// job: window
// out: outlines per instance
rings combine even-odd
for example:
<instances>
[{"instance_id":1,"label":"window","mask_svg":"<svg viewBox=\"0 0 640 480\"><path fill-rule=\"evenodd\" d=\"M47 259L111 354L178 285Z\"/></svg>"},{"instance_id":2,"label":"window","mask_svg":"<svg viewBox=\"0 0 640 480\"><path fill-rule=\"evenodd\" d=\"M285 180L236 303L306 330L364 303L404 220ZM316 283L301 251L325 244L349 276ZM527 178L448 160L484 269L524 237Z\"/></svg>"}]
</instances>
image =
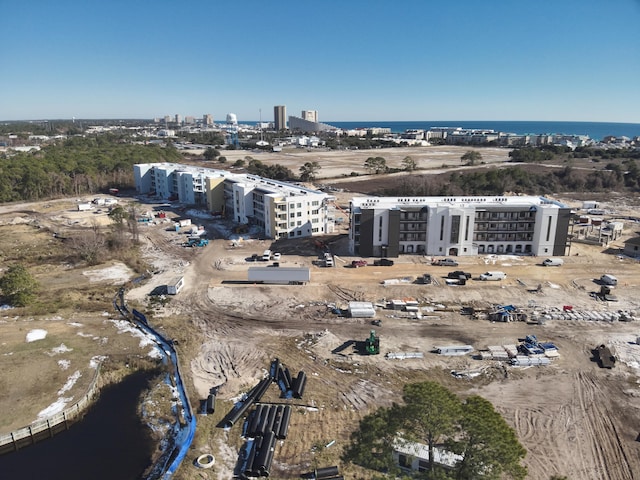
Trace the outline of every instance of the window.
<instances>
[{"instance_id":1,"label":"window","mask_svg":"<svg viewBox=\"0 0 640 480\"><path fill-rule=\"evenodd\" d=\"M444 227L445 221L444 217L441 217L440 234L440 241L443 241L444 235Z\"/></svg>"},{"instance_id":2,"label":"window","mask_svg":"<svg viewBox=\"0 0 640 480\"><path fill-rule=\"evenodd\" d=\"M399 454L398 461L399 466L405 468L411 468L411 458L408 456L403 454Z\"/></svg>"},{"instance_id":3,"label":"window","mask_svg":"<svg viewBox=\"0 0 640 480\"><path fill-rule=\"evenodd\" d=\"M289 226L291 227L295 227L295 222L290 222Z\"/></svg>"},{"instance_id":4,"label":"window","mask_svg":"<svg viewBox=\"0 0 640 480\"><path fill-rule=\"evenodd\" d=\"M297 203L297 208L301 208L302 206L302 204L301 203Z\"/></svg>"},{"instance_id":5,"label":"window","mask_svg":"<svg viewBox=\"0 0 640 480\"><path fill-rule=\"evenodd\" d=\"M301 226L302 224L302 222L301 221L297 221L297 226Z\"/></svg>"},{"instance_id":6,"label":"window","mask_svg":"<svg viewBox=\"0 0 640 480\"><path fill-rule=\"evenodd\" d=\"M461 217L459 215L455 215L451 217L451 224L450 241L451 243L455 243L459 242L460 224Z\"/></svg>"},{"instance_id":7,"label":"window","mask_svg":"<svg viewBox=\"0 0 640 480\"><path fill-rule=\"evenodd\" d=\"M312 201L312 206L319 206L319 201Z\"/></svg>"},{"instance_id":8,"label":"window","mask_svg":"<svg viewBox=\"0 0 640 480\"><path fill-rule=\"evenodd\" d=\"M295 208L295 204L291 203L290 205L289 203L289 208L292 209L294 209Z\"/></svg>"},{"instance_id":9,"label":"window","mask_svg":"<svg viewBox=\"0 0 640 480\"><path fill-rule=\"evenodd\" d=\"M466 216L465 231L465 241L468 241L469 239L469 232L470 220L470 216ZM466 252L466 249L465 250Z\"/></svg>"},{"instance_id":10,"label":"window","mask_svg":"<svg viewBox=\"0 0 640 480\"><path fill-rule=\"evenodd\" d=\"M547 242L551 239L550 238L552 223L552 218L550 215L548 218L548 224L547 229L546 240ZM545 250L546 252L546 249Z\"/></svg>"},{"instance_id":11,"label":"window","mask_svg":"<svg viewBox=\"0 0 640 480\"><path fill-rule=\"evenodd\" d=\"M299 229L296 234L297 236L301 236L302 233Z\"/></svg>"},{"instance_id":12,"label":"window","mask_svg":"<svg viewBox=\"0 0 640 480\"><path fill-rule=\"evenodd\" d=\"M310 212L314 215L317 215L319 212L319 210L312 210L312 212Z\"/></svg>"},{"instance_id":13,"label":"window","mask_svg":"<svg viewBox=\"0 0 640 480\"><path fill-rule=\"evenodd\" d=\"M302 216L302 212L297 212L297 217L301 217Z\"/></svg>"},{"instance_id":14,"label":"window","mask_svg":"<svg viewBox=\"0 0 640 480\"><path fill-rule=\"evenodd\" d=\"M290 213L290 218L295 218L295 213L291 212L293 213Z\"/></svg>"}]
</instances>

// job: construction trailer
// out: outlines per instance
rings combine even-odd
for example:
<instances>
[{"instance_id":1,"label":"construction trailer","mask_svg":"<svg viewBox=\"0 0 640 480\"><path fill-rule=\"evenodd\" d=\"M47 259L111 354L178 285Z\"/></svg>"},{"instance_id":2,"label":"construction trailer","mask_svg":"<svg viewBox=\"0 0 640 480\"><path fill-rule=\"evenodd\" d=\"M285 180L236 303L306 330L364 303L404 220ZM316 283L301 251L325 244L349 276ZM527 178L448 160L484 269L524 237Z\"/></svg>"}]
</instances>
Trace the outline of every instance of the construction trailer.
<instances>
[{"instance_id":1,"label":"construction trailer","mask_svg":"<svg viewBox=\"0 0 640 480\"><path fill-rule=\"evenodd\" d=\"M307 284L310 280L310 267L250 267L248 270L248 281L254 283L294 285Z\"/></svg>"},{"instance_id":2,"label":"construction trailer","mask_svg":"<svg viewBox=\"0 0 640 480\"><path fill-rule=\"evenodd\" d=\"M357 302L353 301L348 303L348 312L350 317L355 318L374 318L376 314L376 310L372 302Z\"/></svg>"},{"instance_id":3,"label":"construction trailer","mask_svg":"<svg viewBox=\"0 0 640 480\"><path fill-rule=\"evenodd\" d=\"M170 295L175 295L180 292L180 291L184 286L184 277L177 277L167 284L167 293Z\"/></svg>"}]
</instances>

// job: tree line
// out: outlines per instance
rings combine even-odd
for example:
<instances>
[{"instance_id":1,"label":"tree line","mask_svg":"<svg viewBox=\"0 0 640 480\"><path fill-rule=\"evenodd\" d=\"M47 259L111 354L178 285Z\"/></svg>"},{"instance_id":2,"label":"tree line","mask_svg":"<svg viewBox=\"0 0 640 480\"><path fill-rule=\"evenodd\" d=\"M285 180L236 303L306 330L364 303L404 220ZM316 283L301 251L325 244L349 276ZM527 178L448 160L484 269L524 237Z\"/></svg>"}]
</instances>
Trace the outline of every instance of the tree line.
<instances>
[{"instance_id":1,"label":"tree line","mask_svg":"<svg viewBox=\"0 0 640 480\"><path fill-rule=\"evenodd\" d=\"M406 176L396 183L377 192L367 192L389 196L405 195L410 196L482 195L500 195L506 192L512 192L530 195L540 195L571 191L575 192L640 191L640 169L633 161L626 169L613 165L608 169L591 171L567 165L560 168L542 168L537 171L519 166L478 170L469 172L457 172L438 175Z\"/></svg>"},{"instance_id":2,"label":"tree line","mask_svg":"<svg viewBox=\"0 0 640 480\"><path fill-rule=\"evenodd\" d=\"M33 201L44 199L97 193L111 187L122 188L130 188L133 184L133 165L139 163L178 161L183 157L174 149L153 145L123 143L106 134L98 137L73 137L63 142L47 146L38 152L20 153L10 156L0 157L0 202Z\"/></svg>"}]
</instances>

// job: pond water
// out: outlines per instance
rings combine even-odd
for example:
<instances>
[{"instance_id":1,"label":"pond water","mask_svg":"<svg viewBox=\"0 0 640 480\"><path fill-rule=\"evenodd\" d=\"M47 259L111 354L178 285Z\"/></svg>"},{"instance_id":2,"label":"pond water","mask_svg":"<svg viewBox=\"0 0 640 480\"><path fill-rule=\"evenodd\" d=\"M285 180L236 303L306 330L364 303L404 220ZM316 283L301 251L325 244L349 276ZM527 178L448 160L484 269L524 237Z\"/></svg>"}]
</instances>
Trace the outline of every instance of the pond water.
<instances>
[{"instance_id":1,"label":"pond water","mask_svg":"<svg viewBox=\"0 0 640 480\"><path fill-rule=\"evenodd\" d=\"M151 458L157 446L150 436L150 430L136 414L140 394L147 388L148 382L156 376L158 372L138 371L124 378L120 383L103 388L97 401L88 411L83 420L72 425L69 429L50 438L8 454L0 456L0 478L9 479L86 480L141 479L144 471L151 463Z\"/></svg>"}]
</instances>

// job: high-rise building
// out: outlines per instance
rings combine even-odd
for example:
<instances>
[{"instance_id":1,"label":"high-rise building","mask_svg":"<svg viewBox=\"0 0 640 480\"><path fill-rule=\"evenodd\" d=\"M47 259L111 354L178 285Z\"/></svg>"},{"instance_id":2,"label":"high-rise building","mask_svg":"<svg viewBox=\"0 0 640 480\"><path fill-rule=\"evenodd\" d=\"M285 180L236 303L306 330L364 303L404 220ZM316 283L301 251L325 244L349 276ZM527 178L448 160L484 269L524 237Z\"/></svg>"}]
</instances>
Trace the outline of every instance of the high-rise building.
<instances>
[{"instance_id":1,"label":"high-rise building","mask_svg":"<svg viewBox=\"0 0 640 480\"><path fill-rule=\"evenodd\" d=\"M318 122L318 112L315 110L304 110L303 109L301 118L308 121L313 122Z\"/></svg>"},{"instance_id":2,"label":"high-rise building","mask_svg":"<svg viewBox=\"0 0 640 480\"><path fill-rule=\"evenodd\" d=\"M275 130L279 131L287 128L286 119L286 106L282 105L278 106L274 106L274 118Z\"/></svg>"},{"instance_id":3,"label":"high-rise building","mask_svg":"<svg viewBox=\"0 0 640 480\"><path fill-rule=\"evenodd\" d=\"M203 124L206 126L213 126L213 118L212 114L204 114L203 117Z\"/></svg>"},{"instance_id":4,"label":"high-rise building","mask_svg":"<svg viewBox=\"0 0 640 480\"><path fill-rule=\"evenodd\" d=\"M182 116L179 114L175 114L175 123L180 124L182 123Z\"/></svg>"}]
</instances>

